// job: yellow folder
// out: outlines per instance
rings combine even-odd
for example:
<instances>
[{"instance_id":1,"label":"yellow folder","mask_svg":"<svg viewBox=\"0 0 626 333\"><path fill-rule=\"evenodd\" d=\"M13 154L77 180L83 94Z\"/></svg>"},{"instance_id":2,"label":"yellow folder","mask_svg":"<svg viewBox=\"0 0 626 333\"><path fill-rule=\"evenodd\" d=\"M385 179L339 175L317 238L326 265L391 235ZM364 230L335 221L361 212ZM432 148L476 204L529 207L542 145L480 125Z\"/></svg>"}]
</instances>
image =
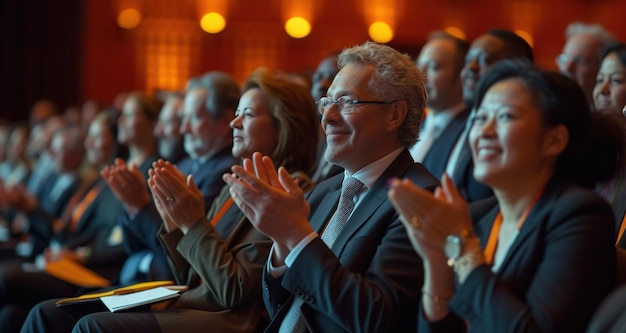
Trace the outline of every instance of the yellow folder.
<instances>
[{"instance_id":1,"label":"yellow folder","mask_svg":"<svg viewBox=\"0 0 626 333\"><path fill-rule=\"evenodd\" d=\"M101 287L106 287L110 286L110 281L94 272L86 267L70 259L63 258L53 262L47 262L45 266L45 271L49 274L61 280L78 286L90 288Z\"/></svg>"},{"instance_id":2,"label":"yellow folder","mask_svg":"<svg viewBox=\"0 0 626 333\"><path fill-rule=\"evenodd\" d=\"M62 299L56 302L56 306L61 306L95 300L98 300L102 297L107 296L118 295L122 295L154 288L164 286L173 286L174 282L169 280L164 280L160 281L156 281L144 282L103 292L91 293L86 294L76 297ZM184 290L182 285L175 289Z\"/></svg>"}]
</instances>

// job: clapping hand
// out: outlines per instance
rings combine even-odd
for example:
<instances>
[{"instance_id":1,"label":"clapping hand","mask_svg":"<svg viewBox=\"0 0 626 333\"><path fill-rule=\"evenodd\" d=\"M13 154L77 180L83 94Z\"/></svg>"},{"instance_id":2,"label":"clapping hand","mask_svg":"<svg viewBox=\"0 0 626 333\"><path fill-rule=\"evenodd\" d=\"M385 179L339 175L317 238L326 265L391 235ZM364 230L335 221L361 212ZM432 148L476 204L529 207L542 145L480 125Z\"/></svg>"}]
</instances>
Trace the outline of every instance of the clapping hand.
<instances>
[{"instance_id":1,"label":"clapping hand","mask_svg":"<svg viewBox=\"0 0 626 333\"><path fill-rule=\"evenodd\" d=\"M153 163L153 167L149 172L148 184L153 195L153 199L159 213L164 220L166 231L171 231L178 227L185 234L193 224L206 216L205 212L203 195L193 181L192 174L186 177L173 165L169 162L161 159Z\"/></svg>"},{"instance_id":2,"label":"clapping hand","mask_svg":"<svg viewBox=\"0 0 626 333\"><path fill-rule=\"evenodd\" d=\"M442 178L442 186L437 189L434 194L416 186L409 180L394 179L390 183L388 195L393 205L398 212L416 251L425 261L430 259L442 262L446 261L443 251L443 247L446 237L451 234L459 234L464 230L469 232L473 230L466 202L456 188L449 176L445 175Z\"/></svg>"},{"instance_id":3,"label":"clapping hand","mask_svg":"<svg viewBox=\"0 0 626 333\"><path fill-rule=\"evenodd\" d=\"M313 231L308 221L310 208L301 189L285 168L281 167L277 172L271 158L257 153L253 154L252 159L245 159L242 166L237 165L232 167L232 174L225 174L223 178L226 183L231 186L230 193L237 205L259 231L275 241L278 245L291 249Z\"/></svg>"},{"instance_id":4,"label":"clapping hand","mask_svg":"<svg viewBox=\"0 0 626 333\"><path fill-rule=\"evenodd\" d=\"M101 172L101 175L117 198L122 202L127 212L131 215L136 215L143 207L149 203L151 199L146 184L146 179L142 173L135 164L128 165L121 159L117 158L113 165L105 167Z\"/></svg>"}]
</instances>

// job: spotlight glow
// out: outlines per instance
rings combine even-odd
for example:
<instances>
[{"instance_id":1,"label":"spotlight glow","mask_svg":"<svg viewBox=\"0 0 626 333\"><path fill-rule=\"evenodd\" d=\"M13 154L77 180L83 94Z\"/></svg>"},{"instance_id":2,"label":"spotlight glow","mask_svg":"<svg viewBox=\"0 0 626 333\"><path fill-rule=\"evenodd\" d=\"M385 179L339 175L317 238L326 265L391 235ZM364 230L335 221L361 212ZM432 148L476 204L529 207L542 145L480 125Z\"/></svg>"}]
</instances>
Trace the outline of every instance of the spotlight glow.
<instances>
[{"instance_id":1,"label":"spotlight glow","mask_svg":"<svg viewBox=\"0 0 626 333\"><path fill-rule=\"evenodd\" d=\"M309 22L305 19L301 17L296 16L289 19L285 24L285 29L288 35L294 38L302 38L308 36L311 31L311 26Z\"/></svg>"},{"instance_id":2,"label":"spotlight glow","mask_svg":"<svg viewBox=\"0 0 626 333\"><path fill-rule=\"evenodd\" d=\"M374 41L380 43L386 43L392 40L394 36L393 30L387 23L378 21L371 24L368 30L370 38Z\"/></svg>"},{"instance_id":3,"label":"spotlight glow","mask_svg":"<svg viewBox=\"0 0 626 333\"><path fill-rule=\"evenodd\" d=\"M135 28L140 24L142 20L142 16L140 12L136 9L132 8L127 9L123 10L118 14L117 20L118 26L124 29L131 29Z\"/></svg>"},{"instance_id":4,"label":"spotlight glow","mask_svg":"<svg viewBox=\"0 0 626 333\"><path fill-rule=\"evenodd\" d=\"M225 18L220 14L216 12L209 12L202 16L200 23L201 29L208 33L215 34L221 32L225 28L226 24Z\"/></svg>"}]
</instances>

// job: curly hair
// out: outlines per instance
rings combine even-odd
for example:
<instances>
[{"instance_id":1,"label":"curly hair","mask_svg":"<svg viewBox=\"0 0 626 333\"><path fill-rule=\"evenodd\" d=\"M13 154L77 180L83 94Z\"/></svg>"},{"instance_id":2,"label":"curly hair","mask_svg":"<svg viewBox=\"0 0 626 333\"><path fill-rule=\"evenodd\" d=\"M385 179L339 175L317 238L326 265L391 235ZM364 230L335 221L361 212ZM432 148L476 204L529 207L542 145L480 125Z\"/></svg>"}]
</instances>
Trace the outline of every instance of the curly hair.
<instances>
[{"instance_id":1,"label":"curly hair","mask_svg":"<svg viewBox=\"0 0 626 333\"><path fill-rule=\"evenodd\" d=\"M406 102L408 107L407 115L399 130L398 139L403 146L410 147L416 143L423 114L426 103L427 95L424 83L424 77L422 73L414 64L410 57L388 46L368 41L364 44L345 49L340 54L338 58L338 65L340 69L351 63L372 65L375 69L368 86L379 100L401 100Z\"/></svg>"}]
</instances>

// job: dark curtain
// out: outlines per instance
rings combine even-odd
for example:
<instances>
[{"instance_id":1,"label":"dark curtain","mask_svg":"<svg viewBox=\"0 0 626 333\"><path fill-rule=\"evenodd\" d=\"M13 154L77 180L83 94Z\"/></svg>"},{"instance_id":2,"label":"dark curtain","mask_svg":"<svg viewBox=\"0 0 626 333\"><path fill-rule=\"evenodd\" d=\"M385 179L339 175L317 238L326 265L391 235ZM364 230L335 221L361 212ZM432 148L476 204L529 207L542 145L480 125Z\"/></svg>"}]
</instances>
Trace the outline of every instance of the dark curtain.
<instances>
[{"instance_id":1,"label":"dark curtain","mask_svg":"<svg viewBox=\"0 0 626 333\"><path fill-rule=\"evenodd\" d=\"M46 98L54 101L60 111L69 106L80 103L80 82L83 17L83 0L2 0L0 4L1 67L0 76L2 83L0 94L0 116L13 121L26 121L31 106L39 99Z\"/></svg>"}]
</instances>

